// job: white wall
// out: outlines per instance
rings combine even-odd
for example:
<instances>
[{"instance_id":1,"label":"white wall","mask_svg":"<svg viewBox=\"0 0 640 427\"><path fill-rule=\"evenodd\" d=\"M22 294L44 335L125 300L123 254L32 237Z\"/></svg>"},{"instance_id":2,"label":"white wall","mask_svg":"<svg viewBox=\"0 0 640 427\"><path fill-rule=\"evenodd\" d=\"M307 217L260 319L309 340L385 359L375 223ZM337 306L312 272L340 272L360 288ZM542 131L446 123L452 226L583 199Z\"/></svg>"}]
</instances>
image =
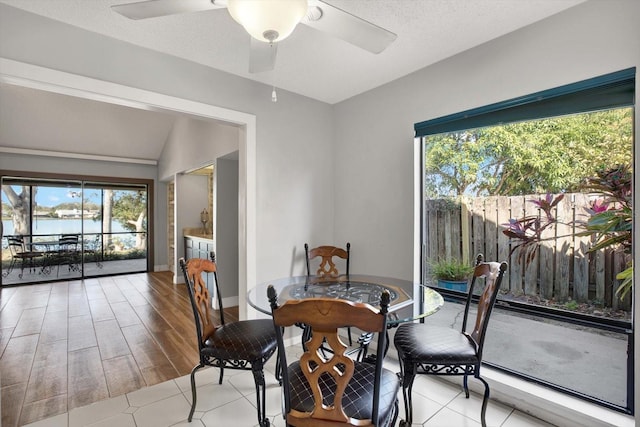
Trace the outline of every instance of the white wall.
<instances>
[{"instance_id":1,"label":"white wall","mask_svg":"<svg viewBox=\"0 0 640 427\"><path fill-rule=\"evenodd\" d=\"M193 170L200 167L213 164L217 158L239 150L239 130L237 126L222 122L183 116L177 119L168 137L158 163L158 174L160 180L169 180L176 173Z\"/></svg>"},{"instance_id":2,"label":"white wall","mask_svg":"<svg viewBox=\"0 0 640 427\"><path fill-rule=\"evenodd\" d=\"M528 94L631 67L640 67L640 2L633 0L591 1L424 69L379 88L335 105L335 207L335 226L334 237L336 241L352 241L354 254L351 271L396 276L411 279L413 271L413 216L414 198L413 175L413 127L414 123ZM640 114L636 114L635 141L639 142ZM635 292L635 313L637 319L640 293ZM637 385L635 408L640 408L640 392ZM640 164L639 150L635 150L635 165ZM634 238L637 243L640 233L636 226ZM634 262L637 266L640 251L636 251ZM640 183L640 174L636 174L636 189ZM636 343L635 355L640 355L640 349ZM638 224L637 209L634 220ZM639 378L636 368L636 384Z\"/></svg>"},{"instance_id":3,"label":"white wall","mask_svg":"<svg viewBox=\"0 0 640 427\"><path fill-rule=\"evenodd\" d=\"M2 153L0 156L0 169L4 170L44 172L50 173L63 174L75 173L84 175L104 177L107 176L125 176L135 178L154 180L157 175L157 167L153 165L145 165L129 163L118 163L94 160L78 159L70 159L58 157L29 156L20 154Z\"/></svg>"}]
</instances>

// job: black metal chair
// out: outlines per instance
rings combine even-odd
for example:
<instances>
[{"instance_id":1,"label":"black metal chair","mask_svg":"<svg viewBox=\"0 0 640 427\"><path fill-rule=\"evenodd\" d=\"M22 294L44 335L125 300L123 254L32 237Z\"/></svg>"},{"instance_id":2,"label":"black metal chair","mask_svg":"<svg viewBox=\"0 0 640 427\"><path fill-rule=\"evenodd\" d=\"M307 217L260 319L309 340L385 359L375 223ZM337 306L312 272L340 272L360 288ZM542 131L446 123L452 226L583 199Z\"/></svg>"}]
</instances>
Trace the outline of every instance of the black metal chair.
<instances>
[{"instance_id":1,"label":"black metal chair","mask_svg":"<svg viewBox=\"0 0 640 427\"><path fill-rule=\"evenodd\" d=\"M270 285L267 291L273 315L273 328L277 335L279 360L282 367L283 399L283 416L288 426L373 426L386 427L394 425L398 414L398 394L400 383L397 374L382 367L387 329L387 314L390 297L386 289L381 296L380 311L367 304L331 298L314 298L303 300L288 300L282 306L278 306L276 290ZM378 335L377 359L375 363L355 361L346 354L347 347L339 337L338 329L345 326L354 326ZM284 346L283 329L297 324L301 321L312 329L312 334L300 359L288 364ZM326 345L331 348L330 354L321 351Z\"/></svg>"},{"instance_id":2,"label":"black metal chair","mask_svg":"<svg viewBox=\"0 0 640 427\"><path fill-rule=\"evenodd\" d=\"M400 361L406 416L400 423L400 427L408 427L412 425L412 387L416 374L439 375L464 375L463 385L466 397L469 398L468 376L472 375L484 384L484 392L481 413L482 427L486 426L485 416L489 394L489 385L480 375L484 342L489 320L503 276L507 268L507 263L483 262L482 255L478 255L476 264L470 282L463 318L461 331L446 327L432 326L427 323L409 323L401 325L396 332L394 341ZM470 308L474 297L473 293L477 278L485 277L485 286L478 298L477 311L475 324L470 333L465 332Z\"/></svg>"},{"instance_id":3,"label":"black metal chair","mask_svg":"<svg viewBox=\"0 0 640 427\"><path fill-rule=\"evenodd\" d=\"M96 265L99 269L103 269L103 257L102 238L101 234L96 234L93 240L84 240L84 246L83 251L84 261L90 260L94 261Z\"/></svg>"},{"instance_id":4,"label":"black metal chair","mask_svg":"<svg viewBox=\"0 0 640 427\"><path fill-rule=\"evenodd\" d=\"M196 371L206 366L214 366L220 369L219 383L222 384L224 368L247 370L251 370L254 376L257 398L258 424L262 427L267 427L271 424L266 416L264 365L277 349L276 335L271 319L262 319L248 320L226 323L224 319L224 310L220 293L214 252L211 252L211 260L194 258L186 261L182 258L178 261L183 271L194 314L199 352L199 362L191 371L192 404L188 419L191 423L197 400L195 378ZM220 324L214 325L209 311L212 303L205 281L202 276L203 273L213 273L215 288L218 304Z\"/></svg>"},{"instance_id":5,"label":"black metal chair","mask_svg":"<svg viewBox=\"0 0 640 427\"><path fill-rule=\"evenodd\" d=\"M17 276L22 279L24 272L24 268L28 267L31 273L36 267L37 259L43 257L43 252L31 250L28 249L23 236L19 235L14 235L12 236L6 236L8 245L11 255L11 262L8 269L3 273L3 277L7 277L16 266L16 264L20 263L21 273Z\"/></svg>"},{"instance_id":6,"label":"black metal chair","mask_svg":"<svg viewBox=\"0 0 640 427\"><path fill-rule=\"evenodd\" d=\"M58 246L56 254L57 270L57 276L59 276L60 265L65 264L67 267L69 272L74 271L79 271L80 267L80 236L77 234L62 234L58 240Z\"/></svg>"}]
</instances>

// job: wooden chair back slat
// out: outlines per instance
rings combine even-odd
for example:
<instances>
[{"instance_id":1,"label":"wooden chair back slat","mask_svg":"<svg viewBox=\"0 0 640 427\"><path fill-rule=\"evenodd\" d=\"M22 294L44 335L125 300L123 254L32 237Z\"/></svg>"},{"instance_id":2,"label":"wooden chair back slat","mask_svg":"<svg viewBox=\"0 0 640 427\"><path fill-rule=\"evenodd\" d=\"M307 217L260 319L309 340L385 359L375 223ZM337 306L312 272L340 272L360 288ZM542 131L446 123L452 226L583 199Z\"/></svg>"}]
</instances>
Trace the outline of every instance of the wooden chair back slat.
<instances>
[{"instance_id":1,"label":"wooden chair back slat","mask_svg":"<svg viewBox=\"0 0 640 427\"><path fill-rule=\"evenodd\" d=\"M348 417L343 408L343 397L353 376L356 362L346 354L348 346L340 339L338 328L355 326L367 332L377 333L383 346L387 327L387 313L390 296L386 290L383 294L380 312L368 304L329 298L314 298L303 300L288 300L282 306L278 306L275 291L272 287L269 291L274 324L278 327L283 328L302 323L311 328L311 337L305 344L306 349L299 361L301 370L309 385L313 395L314 407L311 413L297 411L292 408L287 414L287 424L294 426L325 426L352 425L371 426L375 423L371 420L354 420ZM375 390L379 385L379 377L382 367L383 350L379 349L378 355L380 359L376 367L376 375ZM374 403L373 415L377 418L377 402ZM329 391L326 384L332 378L332 386ZM282 332L278 338L282 345ZM285 400L288 393L285 389ZM284 373L285 381L288 376ZM323 390L329 394L323 394Z\"/></svg>"},{"instance_id":2,"label":"wooden chair back slat","mask_svg":"<svg viewBox=\"0 0 640 427\"><path fill-rule=\"evenodd\" d=\"M187 275L191 281L195 308L198 312L197 320L201 326L201 336L198 337L201 343L203 338L209 336L217 327L213 322L211 317L210 304L211 299L210 294L202 275L204 273L215 273L217 268L214 262L207 259L193 258L186 262Z\"/></svg>"},{"instance_id":3,"label":"wooden chair back slat","mask_svg":"<svg viewBox=\"0 0 640 427\"><path fill-rule=\"evenodd\" d=\"M308 244L305 244L305 249L307 270L307 274L311 276L310 260L317 258L321 258L318 268L315 273L316 276L321 277L337 277L340 273L334 261L334 257L340 258L346 260L346 269L345 274L349 274L350 243L347 243L346 250L340 247L325 245L309 249Z\"/></svg>"},{"instance_id":4,"label":"wooden chair back slat","mask_svg":"<svg viewBox=\"0 0 640 427\"><path fill-rule=\"evenodd\" d=\"M490 315L495 303L501 285L502 279L507 268L507 262L482 262L480 257L474 269L469 288L463 322L463 332L467 334L477 345L479 354L481 355L488 323ZM479 278L485 278L484 289L478 298L477 311L475 321L473 328L470 332L465 332L469 309L473 295L473 291Z\"/></svg>"}]
</instances>

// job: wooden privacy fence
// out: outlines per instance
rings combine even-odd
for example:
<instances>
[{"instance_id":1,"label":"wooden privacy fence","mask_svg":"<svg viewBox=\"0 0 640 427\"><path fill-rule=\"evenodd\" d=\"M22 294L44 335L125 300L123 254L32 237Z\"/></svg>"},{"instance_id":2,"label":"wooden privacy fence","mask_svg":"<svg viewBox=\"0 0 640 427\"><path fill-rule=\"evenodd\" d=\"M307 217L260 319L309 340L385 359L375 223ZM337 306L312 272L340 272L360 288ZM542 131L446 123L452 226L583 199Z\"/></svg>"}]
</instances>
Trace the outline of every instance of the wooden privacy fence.
<instances>
[{"instance_id":1,"label":"wooden privacy fence","mask_svg":"<svg viewBox=\"0 0 640 427\"><path fill-rule=\"evenodd\" d=\"M503 292L518 296L524 294L563 302L572 299L578 302L592 301L613 308L629 308L629 296L622 303L615 294L618 284L616 274L625 269L626 255L609 250L603 250L592 253L587 252L592 244L592 237L575 235L584 230L577 225L588 219L587 209L598 196L579 193L570 193L557 205L553 212L558 221L556 225L547 229L532 261L526 265L518 257L518 249L509 257L511 247L517 245L517 241L512 241L502 232L511 218L521 218L525 216L540 215L540 210L529 200L538 200L542 196L538 195L462 198L459 203L441 199L425 201L425 266L431 260L454 258L472 262L476 254L483 253L486 260L507 261L509 265L508 274L502 282Z\"/></svg>"}]
</instances>

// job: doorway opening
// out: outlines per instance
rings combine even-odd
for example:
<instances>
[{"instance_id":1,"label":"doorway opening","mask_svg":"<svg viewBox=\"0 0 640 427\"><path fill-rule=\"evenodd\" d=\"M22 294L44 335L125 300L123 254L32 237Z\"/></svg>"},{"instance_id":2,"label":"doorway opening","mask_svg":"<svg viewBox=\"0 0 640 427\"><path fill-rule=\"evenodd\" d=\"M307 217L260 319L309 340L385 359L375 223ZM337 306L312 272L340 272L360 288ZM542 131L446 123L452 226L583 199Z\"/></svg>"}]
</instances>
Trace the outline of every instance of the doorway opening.
<instances>
[{"instance_id":1,"label":"doorway opening","mask_svg":"<svg viewBox=\"0 0 640 427\"><path fill-rule=\"evenodd\" d=\"M256 119L254 115L162 94L55 70L44 68L21 62L0 58L0 81L11 84L43 90L105 102L152 110L158 109L202 117L208 119L225 121L240 126L239 149L239 191L240 195L239 208L239 275L238 286L240 319L257 316L256 311L248 312L246 301L247 286L254 286L256 280Z\"/></svg>"}]
</instances>

